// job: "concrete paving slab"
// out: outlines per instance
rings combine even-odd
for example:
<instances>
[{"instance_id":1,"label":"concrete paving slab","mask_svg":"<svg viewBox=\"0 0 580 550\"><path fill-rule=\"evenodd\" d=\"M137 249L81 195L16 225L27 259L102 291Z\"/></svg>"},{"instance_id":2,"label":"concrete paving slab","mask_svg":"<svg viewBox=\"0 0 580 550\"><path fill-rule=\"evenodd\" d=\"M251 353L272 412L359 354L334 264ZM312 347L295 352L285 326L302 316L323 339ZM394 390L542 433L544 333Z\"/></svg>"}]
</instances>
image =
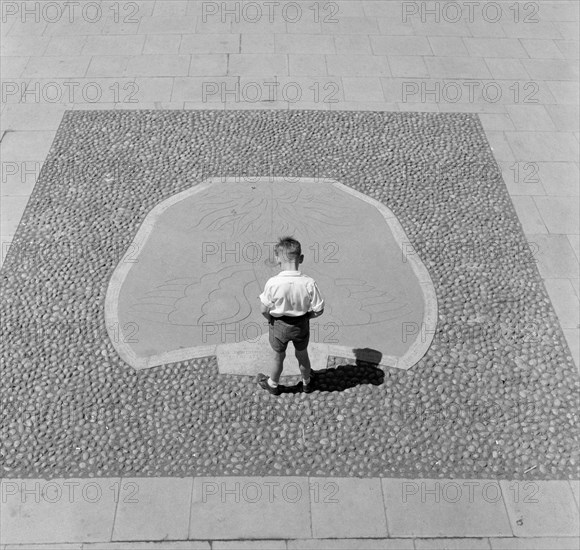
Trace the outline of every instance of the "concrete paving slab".
<instances>
[{"instance_id":1,"label":"concrete paving slab","mask_svg":"<svg viewBox=\"0 0 580 550\"><path fill-rule=\"evenodd\" d=\"M572 196L568 197L557 197L545 196L543 197L534 197L534 201L545 225L550 233L559 234L578 234L580 231L580 225L577 198Z\"/></svg>"},{"instance_id":2,"label":"concrete paving slab","mask_svg":"<svg viewBox=\"0 0 580 550\"><path fill-rule=\"evenodd\" d=\"M580 177L578 165L572 162L539 162L533 164L533 171L535 176L540 180L547 195L554 196L567 196L572 197L580 195ZM532 171L528 170L531 176Z\"/></svg>"},{"instance_id":3,"label":"concrete paving slab","mask_svg":"<svg viewBox=\"0 0 580 550\"><path fill-rule=\"evenodd\" d=\"M3 162L18 162L35 160L44 161L49 151L55 136L55 131L11 131L5 133L0 144L0 152Z\"/></svg>"},{"instance_id":4,"label":"concrete paving slab","mask_svg":"<svg viewBox=\"0 0 580 550\"><path fill-rule=\"evenodd\" d=\"M212 541L212 550L286 550L287 546L286 541L280 540L239 540L237 541Z\"/></svg>"},{"instance_id":5,"label":"concrete paving slab","mask_svg":"<svg viewBox=\"0 0 580 550\"><path fill-rule=\"evenodd\" d=\"M571 354L576 365L580 367L580 329L563 329L564 334Z\"/></svg>"},{"instance_id":6,"label":"concrete paving slab","mask_svg":"<svg viewBox=\"0 0 580 550\"><path fill-rule=\"evenodd\" d=\"M578 260L566 235L540 234L529 234L527 237L530 247L531 260L536 262L542 278L561 278L578 279L579 273Z\"/></svg>"},{"instance_id":7,"label":"concrete paving slab","mask_svg":"<svg viewBox=\"0 0 580 550\"><path fill-rule=\"evenodd\" d=\"M190 514L190 506L193 482L192 478L157 479L140 477L142 478L123 478L121 482L123 490L119 499L112 538L113 541L174 540L187 539Z\"/></svg>"},{"instance_id":8,"label":"concrete paving slab","mask_svg":"<svg viewBox=\"0 0 580 550\"><path fill-rule=\"evenodd\" d=\"M537 132L505 132L506 139L513 151L516 160L521 161L569 161L578 159L578 147L571 133Z\"/></svg>"},{"instance_id":9,"label":"concrete paving slab","mask_svg":"<svg viewBox=\"0 0 580 550\"><path fill-rule=\"evenodd\" d=\"M3 498L0 504L0 530L3 544L14 544L66 543L107 541L111 540L116 504L113 491L109 488L120 480L113 478L107 479L52 479L48 481L40 479L10 480L5 479L1 481Z\"/></svg>"},{"instance_id":10,"label":"concrete paving slab","mask_svg":"<svg viewBox=\"0 0 580 550\"><path fill-rule=\"evenodd\" d=\"M575 329L579 328L579 305L578 297L569 279L545 279L545 285L553 305L559 318L561 326L566 329Z\"/></svg>"},{"instance_id":11,"label":"concrete paving slab","mask_svg":"<svg viewBox=\"0 0 580 550\"><path fill-rule=\"evenodd\" d=\"M540 538L490 538L489 540L492 550L577 550L580 541L575 538L551 537L544 537Z\"/></svg>"},{"instance_id":12,"label":"concrete paving slab","mask_svg":"<svg viewBox=\"0 0 580 550\"><path fill-rule=\"evenodd\" d=\"M362 539L350 538L348 539L334 539L292 540L287 541L288 550L413 550L414 547L412 539Z\"/></svg>"},{"instance_id":13,"label":"concrete paving slab","mask_svg":"<svg viewBox=\"0 0 580 550\"><path fill-rule=\"evenodd\" d=\"M521 222L524 233L529 234L549 233L532 197L524 196L513 196L512 200L515 209Z\"/></svg>"},{"instance_id":14,"label":"concrete paving slab","mask_svg":"<svg viewBox=\"0 0 580 550\"><path fill-rule=\"evenodd\" d=\"M458 538L454 539L448 538L428 538L424 539L414 539L415 550L490 550L490 544L488 538Z\"/></svg>"},{"instance_id":15,"label":"concrete paving slab","mask_svg":"<svg viewBox=\"0 0 580 550\"><path fill-rule=\"evenodd\" d=\"M307 478L280 479L271 477L236 477L210 478L194 477L189 534L190 539L254 539L311 538L309 483Z\"/></svg>"},{"instance_id":16,"label":"concrete paving slab","mask_svg":"<svg viewBox=\"0 0 580 550\"><path fill-rule=\"evenodd\" d=\"M539 480L523 484L501 480L500 484L513 533L517 537L536 537L547 536L560 537L564 536L573 537L578 537L580 532L580 520L577 512L577 508L570 485L567 481L543 481Z\"/></svg>"},{"instance_id":17,"label":"concrete paving slab","mask_svg":"<svg viewBox=\"0 0 580 550\"><path fill-rule=\"evenodd\" d=\"M311 488L316 488L311 494L312 533L314 538L381 538L387 536L387 526L384 513L383 498L380 479L332 478L311 478Z\"/></svg>"},{"instance_id":18,"label":"concrete paving slab","mask_svg":"<svg viewBox=\"0 0 580 550\"><path fill-rule=\"evenodd\" d=\"M512 532L503 501L500 486L496 481L483 482L475 480L407 480L382 478L389 535L395 537L471 537L510 536Z\"/></svg>"},{"instance_id":19,"label":"concrete paving slab","mask_svg":"<svg viewBox=\"0 0 580 550\"><path fill-rule=\"evenodd\" d=\"M2 120L3 129L15 131L41 131L56 132L62 120L62 117L66 109L71 107L66 104L49 105L29 103L31 104L7 104L2 113L3 122Z\"/></svg>"},{"instance_id":20,"label":"concrete paving slab","mask_svg":"<svg viewBox=\"0 0 580 550\"><path fill-rule=\"evenodd\" d=\"M150 541L130 542L126 541L122 542L96 543L84 543L81 550L210 550L211 546L210 541L201 541L189 540L187 541L170 541L154 542Z\"/></svg>"}]
</instances>

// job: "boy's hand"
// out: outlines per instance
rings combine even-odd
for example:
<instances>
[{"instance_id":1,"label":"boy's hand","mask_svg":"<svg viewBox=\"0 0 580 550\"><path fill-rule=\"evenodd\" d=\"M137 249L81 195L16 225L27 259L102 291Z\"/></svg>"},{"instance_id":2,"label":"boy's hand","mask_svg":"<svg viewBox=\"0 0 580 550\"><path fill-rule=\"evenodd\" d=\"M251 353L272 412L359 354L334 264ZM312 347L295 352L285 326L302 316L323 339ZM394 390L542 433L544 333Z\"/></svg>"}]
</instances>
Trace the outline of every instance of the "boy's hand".
<instances>
[{"instance_id":1,"label":"boy's hand","mask_svg":"<svg viewBox=\"0 0 580 550\"><path fill-rule=\"evenodd\" d=\"M307 313L309 319L318 317L319 316L323 314L324 310L323 308L320 312L309 311L308 314Z\"/></svg>"}]
</instances>

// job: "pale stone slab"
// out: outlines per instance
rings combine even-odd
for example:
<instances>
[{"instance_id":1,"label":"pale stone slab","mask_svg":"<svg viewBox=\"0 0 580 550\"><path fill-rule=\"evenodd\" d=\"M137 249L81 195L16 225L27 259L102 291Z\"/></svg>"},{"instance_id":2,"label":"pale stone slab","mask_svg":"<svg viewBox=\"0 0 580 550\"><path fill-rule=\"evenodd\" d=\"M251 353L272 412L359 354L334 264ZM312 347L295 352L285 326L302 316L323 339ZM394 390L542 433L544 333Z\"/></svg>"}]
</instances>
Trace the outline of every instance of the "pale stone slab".
<instances>
[{"instance_id":1,"label":"pale stone slab","mask_svg":"<svg viewBox=\"0 0 580 550\"><path fill-rule=\"evenodd\" d=\"M215 353L217 358L219 373L226 374L248 375L253 376L259 373L269 374L273 366L273 358L269 350L268 335L262 337L261 353L252 343L240 343L236 347L224 345L218 346ZM329 347L319 343L318 345L309 345L308 351L312 369L317 371L327 368ZM289 344L284 364L283 377L300 375L299 365L294 353L293 344ZM266 333L268 329L264 328Z\"/></svg>"},{"instance_id":2,"label":"pale stone slab","mask_svg":"<svg viewBox=\"0 0 580 550\"><path fill-rule=\"evenodd\" d=\"M107 55L105 56L93 56L86 73L86 77L123 77L126 73L127 66L131 56L119 55Z\"/></svg>"},{"instance_id":3,"label":"pale stone slab","mask_svg":"<svg viewBox=\"0 0 580 550\"><path fill-rule=\"evenodd\" d=\"M517 39L511 38L476 38L464 37L463 41L471 57L482 57L523 58L527 57L526 52Z\"/></svg>"},{"instance_id":4,"label":"pale stone slab","mask_svg":"<svg viewBox=\"0 0 580 550\"><path fill-rule=\"evenodd\" d=\"M357 78L347 77L342 77L342 82L344 97L346 101L353 102L379 102L384 101L384 95L380 79L376 77L361 77Z\"/></svg>"},{"instance_id":5,"label":"pale stone slab","mask_svg":"<svg viewBox=\"0 0 580 550\"><path fill-rule=\"evenodd\" d=\"M566 59L578 59L580 55L579 46L578 40L555 40L556 45Z\"/></svg>"},{"instance_id":6,"label":"pale stone slab","mask_svg":"<svg viewBox=\"0 0 580 550\"><path fill-rule=\"evenodd\" d=\"M8 132L4 135L0 145L0 151L3 162L14 161L24 161L37 160L44 161L49 151L55 136L55 131L17 131L15 132Z\"/></svg>"},{"instance_id":7,"label":"pale stone slab","mask_svg":"<svg viewBox=\"0 0 580 550\"><path fill-rule=\"evenodd\" d=\"M555 102L559 104L573 104L574 106L578 105L579 97L579 86L578 82L551 80L544 83L550 90L555 99Z\"/></svg>"},{"instance_id":8,"label":"pale stone slab","mask_svg":"<svg viewBox=\"0 0 580 550\"><path fill-rule=\"evenodd\" d=\"M572 161L578 158L578 144L572 133L540 132L505 132L506 137L514 153L516 159L522 161Z\"/></svg>"},{"instance_id":9,"label":"pale stone slab","mask_svg":"<svg viewBox=\"0 0 580 550\"><path fill-rule=\"evenodd\" d=\"M537 175L548 196L563 196L576 197L580 195L580 175L578 165L572 162L539 162L534 164L537 168Z\"/></svg>"},{"instance_id":10,"label":"pale stone slab","mask_svg":"<svg viewBox=\"0 0 580 550\"><path fill-rule=\"evenodd\" d=\"M22 74L22 78L40 78L44 77L67 78L83 77L85 75L91 59L90 56L69 56L39 57L31 57Z\"/></svg>"},{"instance_id":11,"label":"pale stone slab","mask_svg":"<svg viewBox=\"0 0 580 550\"><path fill-rule=\"evenodd\" d=\"M498 22L497 26L502 27L506 37L507 36L513 38L557 39L562 38L563 37L557 27L552 22L542 20L542 15L541 14L534 16L537 21L532 24L522 24L522 22L516 22L512 19L511 21L502 21ZM488 22L485 27L492 27Z\"/></svg>"},{"instance_id":12,"label":"pale stone slab","mask_svg":"<svg viewBox=\"0 0 580 550\"><path fill-rule=\"evenodd\" d=\"M506 113L482 113L479 115L482 125L486 131L499 131L514 130L515 128L511 120L509 115Z\"/></svg>"},{"instance_id":13,"label":"pale stone slab","mask_svg":"<svg viewBox=\"0 0 580 550\"><path fill-rule=\"evenodd\" d=\"M566 235L538 234L525 235L530 245L530 261L536 262L542 278L562 278L577 279L579 274L578 260Z\"/></svg>"},{"instance_id":14,"label":"pale stone slab","mask_svg":"<svg viewBox=\"0 0 580 550\"><path fill-rule=\"evenodd\" d=\"M524 233L528 234L529 233L549 233L536 206L532 197L524 196L513 196L512 201L521 223Z\"/></svg>"},{"instance_id":15,"label":"pale stone slab","mask_svg":"<svg viewBox=\"0 0 580 550\"><path fill-rule=\"evenodd\" d=\"M12 545L12 544L0 546L0 550L84 550L83 544L79 543L60 543L56 544L36 544L30 545L26 544L22 545Z\"/></svg>"},{"instance_id":16,"label":"pale stone slab","mask_svg":"<svg viewBox=\"0 0 580 550\"><path fill-rule=\"evenodd\" d=\"M184 15L180 16L172 15L167 16L142 17L139 27L139 34L185 34L194 33L199 23L201 23L201 17L199 21L196 15Z\"/></svg>"},{"instance_id":17,"label":"pale stone slab","mask_svg":"<svg viewBox=\"0 0 580 550\"><path fill-rule=\"evenodd\" d=\"M570 480L569 483L576 502L576 506L580 512L580 481L578 480Z\"/></svg>"},{"instance_id":18,"label":"pale stone slab","mask_svg":"<svg viewBox=\"0 0 580 550\"><path fill-rule=\"evenodd\" d=\"M468 537L511 536L512 532L503 501L501 490L497 482L489 480L426 480L382 479L389 533L393 537Z\"/></svg>"},{"instance_id":19,"label":"pale stone slab","mask_svg":"<svg viewBox=\"0 0 580 550\"><path fill-rule=\"evenodd\" d=\"M489 58L485 57L484 59L493 78L500 79L517 79L517 80L530 78L529 75L519 59L507 58Z\"/></svg>"},{"instance_id":20,"label":"pale stone slab","mask_svg":"<svg viewBox=\"0 0 580 550\"><path fill-rule=\"evenodd\" d=\"M445 538L432 538L428 539L415 539L415 550L490 550L489 540L485 538L459 538L455 539Z\"/></svg>"},{"instance_id":21,"label":"pale stone slab","mask_svg":"<svg viewBox=\"0 0 580 550\"><path fill-rule=\"evenodd\" d=\"M380 479L376 478L369 479L349 478L311 478L311 486L315 483L321 489L311 493L312 528L313 538L381 538L387 536L387 526L385 518L384 505Z\"/></svg>"},{"instance_id":22,"label":"pale stone slab","mask_svg":"<svg viewBox=\"0 0 580 550\"><path fill-rule=\"evenodd\" d=\"M552 119L557 130L565 132L577 132L580 126L580 109L578 105L547 105L546 108Z\"/></svg>"},{"instance_id":23,"label":"pale stone slab","mask_svg":"<svg viewBox=\"0 0 580 550\"><path fill-rule=\"evenodd\" d=\"M186 541L141 542L130 542L126 541L122 542L98 543L91 544L86 542L83 546L81 550L210 550L211 546L210 541L192 540Z\"/></svg>"},{"instance_id":24,"label":"pale stone slab","mask_svg":"<svg viewBox=\"0 0 580 550\"><path fill-rule=\"evenodd\" d=\"M220 34L184 34L181 39L181 43L179 49L179 54L198 54L239 53L240 35Z\"/></svg>"},{"instance_id":25,"label":"pale stone slab","mask_svg":"<svg viewBox=\"0 0 580 550\"><path fill-rule=\"evenodd\" d=\"M404 55L400 56L388 56L387 58L391 72L394 77L428 77L429 73L425 65L424 58L420 56Z\"/></svg>"},{"instance_id":26,"label":"pale stone slab","mask_svg":"<svg viewBox=\"0 0 580 550\"><path fill-rule=\"evenodd\" d=\"M227 54L192 54L189 70L189 76L225 76L227 73Z\"/></svg>"},{"instance_id":27,"label":"pale stone slab","mask_svg":"<svg viewBox=\"0 0 580 550\"><path fill-rule=\"evenodd\" d=\"M326 56L328 75L344 76L389 76L391 75L387 59L386 57L375 55L357 55L339 54Z\"/></svg>"},{"instance_id":28,"label":"pale stone slab","mask_svg":"<svg viewBox=\"0 0 580 550\"><path fill-rule=\"evenodd\" d=\"M146 40L141 53L145 55L154 54L167 54L192 53L185 51L180 51L180 46L182 43L182 37L179 35L164 34L158 35L153 34L145 36Z\"/></svg>"},{"instance_id":29,"label":"pale stone slab","mask_svg":"<svg viewBox=\"0 0 580 550\"><path fill-rule=\"evenodd\" d=\"M282 54L263 53L263 54L244 54L231 54L229 58L228 73L231 75L244 75L242 76L257 75L263 76L271 78L277 75L288 75L287 56Z\"/></svg>"},{"instance_id":30,"label":"pale stone slab","mask_svg":"<svg viewBox=\"0 0 580 550\"><path fill-rule=\"evenodd\" d=\"M474 78L479 79L486 78L490 78L491 74L487 66L482 58L464 57L424 57L430 77L441 78Z\"/></svg>"},{"instance_id":31,"label":"pale stone slab","mask_svg":"<svg viewBox=\"0 0 580 550\"><path fill-rule=\"evenodd\" d=\"M333 54L336 52L333 37L331 36L316 34L274 34L275 52L287 54L307 54L314 53L319 55L328 54ZM242 40L242 47L243 47L246 36Z\"/></svg>"},{"instance_id":32,"label":"pale stone slab","mask_svg":"<svg viewBox=\"0 0 580 550\"><path fill-rule=\"evenodd\" d=\"M45 52L50 41L50 37L42 36L7 36L4 32L1 38L2 56L9 56L15 55L20 56L37 56L46 55ZM2 30L6 31L6 27Z\"/></svg>"},{"instance_id":33,"label":"pale stone slab","mask_svg":"<svg viewBox=\"0 0 580 550\"><path fill-rule=\"evenodd\" d=\"M241 35L241 43L235 53L263 53L276 51L276 53L280 53L275 48L275 34L270 34L259 35L247 34ZM289 35L280 35L283 36L291 36Z\"/></svg>"},{"instance_id":34,"label":"pale stone slab","mask_svg":"<svg viewBox=\"0 0 580 550\"><path fill-rule=\"evenodd\" d=\"M522 104L518 105L508 105L505 107L517 131L555 131L556 127L552 119L543 105Z\"/></svg>"},{"instance_id":35,"label":"pale stone slab","mask_svg":"<svg viewBox=\"0 0 580 550\"><path fill-rule=\"evenodd\" d=\"M308 479L295 477L231 477L213 478L194 477L189 534L190 539L252 539L311 538L310 515L310 500Z\"/></svg>"},{"instance_id":36,"label":"pale stone slab","mask_svg":"<svg viewBox=\"0 0 580 550\"><path fill-rule=\"evenodd\" d=\"M143 76L159 77L164 76L174 77L187 75L190 64L190 56L184 55L154 54L156 55L142 55L130 57L127 67L127 74L134 77Z\"/></svg>"},{"instance_id":37,"label":"pale stone slab","mask_svg":"<svg viewBox=\"0 0 580 550\"><path fill-rule=\"evenodd\" d=\"M549 295L562 327L566 329L574 329L578 328L579 322L579 314L578 316L579 306L578 297L569 279L545 279L544 282Z\"/></svg>"},{"instance_id":38,"label":"pale stone slab","mask_svg":"<svg viewBox=\"0 0 580 550\"><path fill-rule=\"evenodd\" d=\"M433 52L433 55L443 57L451 57L469 55L464 43L463 38L451 36L452 37L436 36L428 37L429 43Z\"/></svg>"},{"instance_id":39,"label":"pale stone slab","mask_svg":"<svg viewBox=\"0 0 580 550\"><path fill-rule=\"evenodd\" d=\"M378 33L378 26L375 18L355 17L345 16L339 13L335 17L325 15L320 17L321 25L321 32L324 33L345 35L350 34L373 35Z\"/></svg>"},{"instance_id":40,"label":"pale stone slab","mask_svg":"<svg viewBox=\"0 0 580 550\"><path fill-rule=\"evenodd\" d=\"M23 195L17 196L3 196L0 202L0 234L3 236L7 236L14 235L15 233L29 198L29 196Z\"/></svg>"},{"instance_id":41,"label":"pale stone slab","mask_svg":"<svg viewBox=\"0 0 580 550\"><path fill-rule=\"evenodd\" d=\"M229 90L236 90L239 82L237 77L227 76L209 78L205 77L176 77L173 81L173 85L171 101L183 101L196 102L200 103L204 102L208 104L208 108L213 108L212 103L223 103L225 100L225 92ZM231 94L226 97L231 99Z\"/></svg>"},{"instance_id":42,"label":"pale stone slab","mask_svg":"<svg viewBox=\"0 0 580 550\"><path fill-rule=\"evenodd\" d=\"M3 542L7 544L21 544L64 543L110 541L112 532L116 505L113 491L109 488L119 482L118 478L89 479L53 479L49 481L40 479L10 480L2 480L2 499L0 503L0 530Z\"/></svg>"},{"instance_id":43,"label":"pale stone slab","mask_svg":"<svg viewBox=\"0 0 580 550\"><path fill-rule=\"evenodd\" d=\"M134 85L124 89L119 98L124 100L117 104L122 108L129 108L132 104L143 108L144 103L152 102L156 103L171 102L173 87L173 79L170 77L137 77L134 81Z\"/></svg>"},{"instance_id":44,"label":"pale stone slab","mask_svg":"<svg viewBox=\"0 0 580 550\"><path fill-rule=\"evenodd\" d=\"M145 36L141 35L125 36L127 35L95 35L88 36L81 51L82 55L101 56L121 54L131 56L140 55L142 51L145 40Z\"/></svg>"},{"instance_id":45,"label":"pale stone slab","mask_svg":"<svg viewBox=\"0 0 580 550\"><path fill-rule=\"evenodd\" d=\"M217 540L219 541L212 541L212 550L286 550L287 546L286 541L280 540L248 540L226 541Z\"/></svg>"},{"instance_id":46,"label":"pale stone slab","mask_svg":"<svg viewBox=\"0 0 580 550\"><path fill-rule=\"evenodd\" d=\"M580 236L578 235L567 235L569 243L573 250L575 254L577 259L580 261Z\"/></svg>"},{"instance_id":47,"label":"pale stone slab","mask_svg":"<svg viewBox=\"0 0 580 550\"><path fill-rule=\"evenodd\" d=\"M515 161L516 158L510 144L506 138L506 132L486 132L486 135L495 158L499 161Z\"/></svg>"},{"instance_id":48,"label":"pale stone slab","mask_svg":"<svg viewBox=\"0 0 580 550\"><path fill-rule=\"evenodd\" d=\"M161 540L176 540L187 539L190 509L190 503L193 478L121 478L122 488L132 491L127 495L121 494L116 513L114 529L112 539L116 541Z\"/></svg>"},{"instance_id":49,"label":"pale stone slab","mask_svg":"<svg viewBox=\"0 0 580 550\"><path fill-rule=\"evenodd\" d=\"M563 536L578 537L580 533L578 512L571 488L567 481L536 481L527 483L528 488L522 482L513 482L501 480L500 484L511 526L516 537L559 537ZM512 488L514 483L521 485L521 490L516 491Z\"/></svg>"},{"instance_id":50,"label":"pale stone slab","mask_svg":"<svg viewBox=\"0 0 580 550\"><path fill-rule=\"evenodd\" d=\"M427 56L433 55L430 44L427 38L422 36L389 36L371 35L370 39L373 53L377 55L404 55Z\"/></svg>"},{"instance_id":51,"label":"pale stone slab","mask_svg":"<svg viewBox=\"0 0 580 550\"><path fill-rule=\"evenodd\" d=\"M490 538L489 540L492 550L576 550L580 547L580 542L577 538L551 537L541 538Z\"/></svg>"},{"instance_id":52,"label":"pale stone slab","mask_svg":"<svg viewBox=\"0 0 580 550\"><path fill-rule=\"evenodd\" d=\"M535 59L541 58L556 59L564 57L561 51L558 47L553 39L521 39L520 41L525 50L530 58Z\"/></svg>"},{"instance_id":53,"label":"pale stone slab","mask_svg":"<svg viewBox=\"0 0 580 550\"><path fill-rule=\"evenodd\" d=\"M18 79L22 74L29 61L29 57L25 56L2 56L2 78L5 80L12 79Z\"/></svg>"},{"instance_id":54,"label":"pale stone slab","mask_svg":"<svg viewBox=\"0 0 580 550\"><path fill-rule=\"evenodd\" d=\"M372 54L369 37L364 35L334 35L334 42L336 53L365 54ZM335 52L327 52L331 54Z\"/></svg>"},{"instance_id":55,"label":"pale stone slab","mask_svg":"<svg viewBox=\"0 0 580 550\"><path fill-rule=\"evenodd\" d=\"M575 60L561 59L522 59L521 61L532 79L545 80L567 80L577 82L580 74L578 68L578 64Z\"/></svg>"},{"instance_id":56,"label":"pale stone slab","mask_svg":"<svg viewBox=\"0 0 580 550\"><path fill-rule=\"evenodd\" d=\"M535 197L534 200L543 221L550 233L561 234L578 234L580 229L579 224L579 219L578 200L574 197L558 197L546 196L544 197Z\"/></svg>"},{"instance_id":57,"label":"pale stone slab","mask_svg":"<svg viewBox=\"0 0 580 550\"><path fill-rule=\"evenodd\" d=\"M325 56L316 54L288 54L289 68L289 75L308 76L327 75Z\"/></svg>"},{"instance_id":58,"label":"pale stone slab","mask_svg":"<svg viewBox=\"0 0 580 550\"><path fill-rule=\"evenodd\" d=\"M578 368L580 365L580 329L563 329L564 334L569 347L573 360Z\"/></svg>"},{"instance_id":59,"label":"pale stone slab","mask_svg":"<svg viewBox=\"0 0 580 550\"><path fill-rule=\"evenodd\" d=\"M413 541L410 539L391 539L387 538L379 539L364 539L351 538L347 539L325 539L299 540L290 540L287 542L288 550L414 550Z\"/></svg>"}]
</instances>

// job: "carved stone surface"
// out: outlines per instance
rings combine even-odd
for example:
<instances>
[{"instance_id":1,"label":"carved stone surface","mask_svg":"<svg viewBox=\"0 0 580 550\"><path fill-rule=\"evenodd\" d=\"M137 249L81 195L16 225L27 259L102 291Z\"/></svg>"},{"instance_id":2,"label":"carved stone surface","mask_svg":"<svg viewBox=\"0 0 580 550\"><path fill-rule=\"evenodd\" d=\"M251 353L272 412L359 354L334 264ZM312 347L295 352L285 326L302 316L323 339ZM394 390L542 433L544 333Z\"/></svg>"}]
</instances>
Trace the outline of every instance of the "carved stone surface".
<instances>
[{"instance_id":1,"label":"carved stone surface","mask_svg":"<svg viewBox=\"0 0 580 550\"><path fill-rule=\"evenodd\" d=\"M220 373L250 374L269 369L271 359L267 323L260 311L259 295L268 279L280 271L273 261L274 244L280 236L291 235L301 242L305 259L301 270L315 279L326 301L324 316L311 321L310 351L314 369L326 367L328 354L409 369L423 356L432 338L437 317L435 295L429 275L416 254L406 254L408 241L397 219L384 205L333 180L265 178L213 178L162 202L148 214L133 243L133 255L124 257L115 271L106 297L107 326L135 327L139 338L123 338L114 343L122 357L137 369L208 355L217 354ZM297 363L290 346L284 374L296 374Z\"/></svg>"}]
</instances>

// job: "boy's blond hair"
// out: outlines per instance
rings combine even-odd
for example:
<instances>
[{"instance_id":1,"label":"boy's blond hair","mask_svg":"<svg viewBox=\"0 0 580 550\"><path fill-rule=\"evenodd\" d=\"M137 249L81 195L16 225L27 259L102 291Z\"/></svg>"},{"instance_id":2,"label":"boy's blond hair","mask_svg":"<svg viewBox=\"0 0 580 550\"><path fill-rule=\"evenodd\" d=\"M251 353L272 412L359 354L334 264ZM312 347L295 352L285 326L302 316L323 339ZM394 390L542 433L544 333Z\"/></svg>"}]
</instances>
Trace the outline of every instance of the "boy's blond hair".
<instances>
[{"instance_id":1,"label":"boy's blond hair","mask_svg":"<svg viewBox=\"0 0 580 550\"><path fill-rule=\"evenodd\" d=\"M289 261L298 260L302 254L301 249L301 243L290 236L285 237L281 237L275 247L275 252L277 256L284 255Z\"/></svg>"}]
</instances>

